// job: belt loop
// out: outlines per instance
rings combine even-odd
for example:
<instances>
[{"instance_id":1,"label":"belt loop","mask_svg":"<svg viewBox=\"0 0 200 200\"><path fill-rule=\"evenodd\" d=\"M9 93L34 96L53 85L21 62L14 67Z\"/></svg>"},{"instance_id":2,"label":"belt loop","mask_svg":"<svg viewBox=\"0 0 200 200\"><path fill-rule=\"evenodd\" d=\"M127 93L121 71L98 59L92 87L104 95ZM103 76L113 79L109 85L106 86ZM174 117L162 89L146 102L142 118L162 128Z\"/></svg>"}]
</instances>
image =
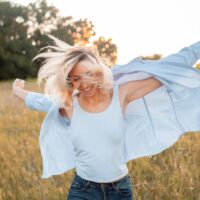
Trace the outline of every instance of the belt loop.
<instances>
[{"instance_id":1,"label":"belt loop","mask_svg":"<svg viewBox=\"0 0 200 200\"><path fill-rule=\"evenodd\" d=\"M100 188L101 186L102 191L104 191L104 183L100 183Z\"/></svg>"},{"instance_id":2,"label":"belt loop","mask_svg":"<svg viewBox=\"0 0 200 200\"><path fill-rule=\"evenodd\" d=\"M87 187L90 183L90 181L86 181L86 185Z\"/></svg>"},{"instance_id":3,"label":"belt loop","mask_svg":"<svg viewBox=\"0 0 200 200\"><path fill-rule=\"evenodd\" d=\"M113 188L115 188L115 185L113 181L112 183L111 183Z\"/></svg>"}]
</instances>

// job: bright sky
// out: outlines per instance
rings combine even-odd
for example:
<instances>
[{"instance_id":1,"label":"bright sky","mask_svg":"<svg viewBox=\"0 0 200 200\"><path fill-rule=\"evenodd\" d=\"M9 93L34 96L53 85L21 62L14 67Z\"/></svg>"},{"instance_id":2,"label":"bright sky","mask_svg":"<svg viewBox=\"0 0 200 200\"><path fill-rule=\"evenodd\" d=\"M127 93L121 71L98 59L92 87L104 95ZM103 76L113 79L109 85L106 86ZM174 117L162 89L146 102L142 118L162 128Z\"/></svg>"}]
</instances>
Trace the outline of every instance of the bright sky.
<instances>
[{"instance_id":1,"label":"bright sky","mask_svg":"<svg viewBox=\"0 0 200 200\"><path fill-rule=\"evenodd\" d=\"M123 64L140 55L151 55L155 53L160 53L165 56L172 53L176 52L183 47L191 44L197 41L200 41L200 18L199 14L200 10L200 0L122 0L54 0L49 0L49 2L58 8L61 12L63 16L71 16L75 19L86 18L94 23L97 36L103 36L106 38L112 38L114 43L118 45L118 64ZM26 4L33 2L30 0L11 0L17 3Z\"/></svg>"}]
</instances>

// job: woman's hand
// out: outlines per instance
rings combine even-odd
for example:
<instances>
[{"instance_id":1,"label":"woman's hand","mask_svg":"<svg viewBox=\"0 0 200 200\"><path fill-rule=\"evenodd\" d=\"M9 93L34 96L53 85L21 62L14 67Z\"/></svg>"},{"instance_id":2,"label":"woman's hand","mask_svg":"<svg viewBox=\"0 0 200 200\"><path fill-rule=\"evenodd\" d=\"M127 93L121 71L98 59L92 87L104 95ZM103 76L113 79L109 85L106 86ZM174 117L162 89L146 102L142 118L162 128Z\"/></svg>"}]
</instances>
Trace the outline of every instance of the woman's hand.
<instances>
[{"instance_id":1,"label":"woman's hand","mask_svg":"<svg viewBox=\"0 0 200 200\"><path fill-rule=\"evenodd\" d=\"M24 89L25 83L25 81L21 79L15 79L15 81L14 81L12 86L13 92L16 88L20 88Z\"/></svg>"},{"instance_id":2,"label":"woman's hand","mask_svg":"<svg viewBox=\"0 0 200 200\"><path fill-rule=\"evenodd\" d=\"M28 91L26 90L24 90L25 85L25 81L21 79L17 79L19 78L15 79L15 80L12 85L12 89L14 94L19 98L23 100L24 100L26 95L27 95Z\"/></svg>"}]
</instances>

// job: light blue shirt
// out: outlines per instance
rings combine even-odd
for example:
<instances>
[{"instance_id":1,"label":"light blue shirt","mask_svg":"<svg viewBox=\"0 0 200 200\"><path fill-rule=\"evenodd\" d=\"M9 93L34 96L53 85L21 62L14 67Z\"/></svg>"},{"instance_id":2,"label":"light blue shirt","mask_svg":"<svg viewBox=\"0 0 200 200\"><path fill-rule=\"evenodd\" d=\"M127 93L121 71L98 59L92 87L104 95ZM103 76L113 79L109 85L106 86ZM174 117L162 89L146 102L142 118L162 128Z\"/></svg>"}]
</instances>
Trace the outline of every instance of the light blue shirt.
<instances>
[{"instance_id":1,"label":"light blue shirt","mask_svg":"<svg viewBox=\"0 0 200 200\"><path fill-rule=\"evenodd\" d=\"M126 109L125 116L126 129L125 136L125 141L124 162L141 157L157 154L170 147L179 139L181 135L189 131L200 131L200 71L192 67L200 57L200 41L188 47L186 47L176 53L157 61L143 60L136 58L124 65L117 65L112 68L114 83L118 85L131 81L144 79L153 76L163 83L163 85L145 96L133 101L129 103ZM40 146L43 164L43 173L42 178L47 178L51 176L63 173L76 167L74 147L70 135L70 120L62 118L59 113L59 103L53 98L46 95L34 92L29 92L25 99L26 106L31 109L47 112L40 131Z\"/></svg>"}]
</instances>

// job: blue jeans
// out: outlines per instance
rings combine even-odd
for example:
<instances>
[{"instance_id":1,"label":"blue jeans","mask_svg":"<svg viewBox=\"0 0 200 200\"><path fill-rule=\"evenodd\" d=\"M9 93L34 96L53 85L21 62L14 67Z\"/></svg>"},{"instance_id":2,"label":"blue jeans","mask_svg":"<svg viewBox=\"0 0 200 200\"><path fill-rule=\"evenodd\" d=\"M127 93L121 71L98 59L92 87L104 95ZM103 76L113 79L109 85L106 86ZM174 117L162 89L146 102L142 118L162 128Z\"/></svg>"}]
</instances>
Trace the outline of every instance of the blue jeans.
<instances>
[{"instance_id":1,"label":"blue jeans","mask_svg":"<svg viewBox=\"0 0 200 200\"><path fill-rule=\"evenodd\" d=\"M133 200L133 192L132 185L130 179L130 175L128 175L128 174L119 180L114 182L104 183L98 183L86 180L75 174L75 176L70 188L68 195L67 200Z\"/></svg>"}]
</instances>

